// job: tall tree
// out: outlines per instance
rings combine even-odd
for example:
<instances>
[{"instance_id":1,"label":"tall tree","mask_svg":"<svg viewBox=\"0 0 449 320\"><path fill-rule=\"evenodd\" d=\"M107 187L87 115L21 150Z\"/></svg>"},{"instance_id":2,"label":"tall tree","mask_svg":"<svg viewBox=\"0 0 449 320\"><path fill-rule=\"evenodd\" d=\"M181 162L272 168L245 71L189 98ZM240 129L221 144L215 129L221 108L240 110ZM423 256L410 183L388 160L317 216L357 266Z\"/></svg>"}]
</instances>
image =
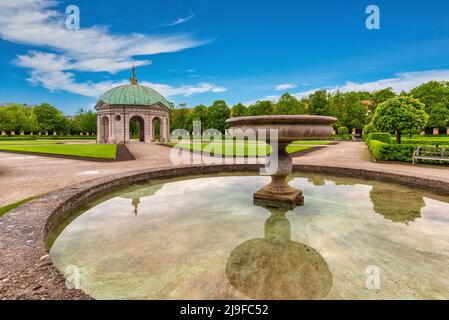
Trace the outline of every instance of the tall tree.
<instances>
[{"instance_id":1,"label":"tall tree","mask_svg":"<svg viewBox=\"0 0 449 320\"><path fill-rule=\"evenodd\" d=\"M230 118L230 110L225 101L221 100L217 100L209 107L208 112L209 117L208 128L213 129L217 129L223 132L228 128L228 125L226 124L226 120Z\"/></svg>"},{"instance_id":2,"label":"tall tree","mask_svg":"<svg viewBox=\"0 0 449 320\"><path fill-rule=\"evenodd\" d=\"M286 93L281 96L279 100L276 104L273 111L273 114L282 115L296 115L303 114L305 113L305 109L303 105L294 97L287 93Z\"/></svg>"},{"instance_id":3,"label":"tall tree","mask_svg":"<svg viewBox=\"0 0 449 320\"><path fill-rule=\"evenodd\" d=\"M309 113L313 115L329 115L330 113L328 102L327 97L328 99L327 91L325 90L318 90L309 96Z\"/></svg>"},{"instance_id":4,"label":"tall tree","mask_svg":"<svg viewBox=\"0 0 449 320\"><path fill-rule=\"evenodd\" d=\"M413 89L410 93L413 97L418 99L425 104L425 111L429 114L429 118L428 127L432 128L439 127L444 127L448 125L449 111L449 81L443 81L440 82L436 81L430 81L419 86Z\"/></svg>"},{"instance_id":5,"label":"tall tree","mask_svg":"<svg viewBox=\"0 0 449 320\"><path fill-rule=\"evenodd\" d=\"M231 110L231 116L234 117L238 117L245 116L246 114L246 106L241 103L237 103L239 104L234 105Z\"/></svg>"},{"instance_id":6,"label":"tall tree","mask_svg":"<svg viewBox=\"0 0 449 320\"><path fill-rule=\"evenodd\" d=\"M273 114L273 104L271 101L265 100L263 101L259 101L254 104L249 106L247 109L247 115L250 116L269 115Z\"/></svg>"}]
</instances>

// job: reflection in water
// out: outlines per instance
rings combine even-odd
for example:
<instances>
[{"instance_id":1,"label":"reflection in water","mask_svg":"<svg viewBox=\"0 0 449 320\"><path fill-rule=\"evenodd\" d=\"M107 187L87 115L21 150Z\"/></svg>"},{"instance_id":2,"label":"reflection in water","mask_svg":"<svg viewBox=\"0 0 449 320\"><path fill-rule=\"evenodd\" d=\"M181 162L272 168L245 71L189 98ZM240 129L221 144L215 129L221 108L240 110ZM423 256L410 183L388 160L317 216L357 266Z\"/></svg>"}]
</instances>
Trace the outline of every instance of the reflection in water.
<instances>
[{"instance_id":1,"label":"reflection in water","mask_svg":"<svg viewBox=\"0 0 449 320\"><path fill-rule=\"evenodd\" d=\"M314 249L304 244L291 240L291 223L286 217L286 209L267 207L271 214L265 223L265 237L246 241L234 249L229 256L226 267L226 275L229 281L237 290L254 299L321 299L327 296L332 286L333 278L326 260Z\"/></svg>"},{"instance_id":2,"label":"reflection in water","mask_svg":"<svg viewBox=\"0 0 449 320\"><path fill-rule=\"evenodd\" d=\"M63 273L70 266L79 266L81 288L97 299L317 299L449 299L449 198L413 188L376 181L311 174L293 177L292 186L302 190L308 199L304 207L297 208L288 213L274 209L266 209L253 205L252 194L267 182L267 177L241 176L214 176L160 180L115 191L86 204L53 230L48 239L51 259ZM365 270L370 265L378 266L382 272L381 290L368 290L365 286L366 279ZM391 220L405 222L415 219L413 223L392 223Z\"/></svg>"},{"instance_id":3,"label":"reflection in water","mask_svg":"<svg viewBox=\"0 0 449 320\"><path fill-rule=\"evenodd\" d=\"M370 198L372 202L374 211L382 216L386 219L396 222L408 224L416 219L421 217L421 209L425 207L425 202L423 198L423 192L419 190L411 190L407 189L399 190L384 184L380 186L375 185L370 192Z\"/></svg>"},{"instance_id":4,"label":"reflection in water","mask_svg":"<svg viewBox=\"0 0 449 320\"><path fill-rule=\"evenodd\" d=\"M136 186L130 191L119 196L123 198L131 199L131 204L134 209L133 210L135 216L139 215L138 214L139 206L140 202L140 198L144 198L156 194L163 186L163 184L155 184L157 185L143 186Z\"/></svg>"}]
</instances>

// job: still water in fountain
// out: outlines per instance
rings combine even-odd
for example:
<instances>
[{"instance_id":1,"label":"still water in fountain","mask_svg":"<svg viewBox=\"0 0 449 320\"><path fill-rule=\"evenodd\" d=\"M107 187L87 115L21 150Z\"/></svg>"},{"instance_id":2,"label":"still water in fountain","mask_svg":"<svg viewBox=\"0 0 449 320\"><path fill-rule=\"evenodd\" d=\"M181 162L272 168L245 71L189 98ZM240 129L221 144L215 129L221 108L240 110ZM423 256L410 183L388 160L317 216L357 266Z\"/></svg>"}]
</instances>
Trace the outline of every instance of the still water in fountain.
<instances>
[{"instance_id":1,"label":"still water in fountain","mask_svg":"<svg viewBox=\"0 0 449 320\"><path fill-rule=\"evenodd\" d=\"M253 193L269 182L270 178L241 174L194 177L152 182L132 186L95 200L76 211L65 221L54 229L48 240L52 260L63 273L86 292L97 299L366 299L449 298L449 197L414 188L377 181L310 174L294 175L289 183L294 187L303 190L306 204L291 211L260 207L253 204Z\"/></svg>"}]
</instances>

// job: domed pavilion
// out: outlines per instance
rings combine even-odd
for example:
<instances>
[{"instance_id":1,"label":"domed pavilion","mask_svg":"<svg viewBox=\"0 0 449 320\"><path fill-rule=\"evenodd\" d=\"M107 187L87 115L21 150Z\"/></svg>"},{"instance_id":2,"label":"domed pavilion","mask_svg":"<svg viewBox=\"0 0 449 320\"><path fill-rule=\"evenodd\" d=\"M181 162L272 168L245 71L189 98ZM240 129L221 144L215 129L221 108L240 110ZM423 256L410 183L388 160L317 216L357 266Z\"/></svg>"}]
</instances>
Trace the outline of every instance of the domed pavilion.
<instances>
[{"instance_id":1,"label":"domed pavilion","mask_svg":"<svg viewBox=\"0 0 449 320\"><path fill-rule=\"evenodd\" d=\"M139 85L136 77L135 68L133 68L130 80L130 84L116 87L111 89L102 95L95 106L97 113L97 143L131 143L130 126L131 122L136 121L139 126L139 141L147 143L156 141L157 135L162 143L169 140L169 116L170 110L168 101L156 91L150 87ZM160 131L156 132L158 126Z\"/></svg>"}]
</instances>

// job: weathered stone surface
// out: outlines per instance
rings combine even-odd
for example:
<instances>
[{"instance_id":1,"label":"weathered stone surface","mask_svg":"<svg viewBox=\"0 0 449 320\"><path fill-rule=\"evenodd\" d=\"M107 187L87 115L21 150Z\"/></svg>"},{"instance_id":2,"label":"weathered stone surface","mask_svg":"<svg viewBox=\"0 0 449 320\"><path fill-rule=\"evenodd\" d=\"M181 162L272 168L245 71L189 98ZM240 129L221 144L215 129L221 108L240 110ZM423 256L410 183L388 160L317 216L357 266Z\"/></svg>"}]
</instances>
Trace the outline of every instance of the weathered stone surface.
<instances>
[{"instance_id":1,"label":"weathered stone surface","mask_svg":"<svg viewBox=\"0 0 449 320\"><path fill-rule=\"evenodd\" d=\"M51 262L45 247L45 240L49 232L57 222L66 217L69 211L86 201L102 193L111 191L129 184L156 178L168 178L185 175L215 173L221 172L258 171L259 165L228 165L208 166L200 165L196 166L175 167L171 166L157 169L150 169L112 175L85 182L50 193L41 198L28 203L0 218L0 255L2 259L0 266L0 299L91 299L83 291L66 289L64 277ZM359 177L401 183L426 188L443 193L449 194L449 182L445 181L406 174L402 174L363 169L313 165L294 165L293 171L314 172Z\"/></svg>"}]
</instances>

